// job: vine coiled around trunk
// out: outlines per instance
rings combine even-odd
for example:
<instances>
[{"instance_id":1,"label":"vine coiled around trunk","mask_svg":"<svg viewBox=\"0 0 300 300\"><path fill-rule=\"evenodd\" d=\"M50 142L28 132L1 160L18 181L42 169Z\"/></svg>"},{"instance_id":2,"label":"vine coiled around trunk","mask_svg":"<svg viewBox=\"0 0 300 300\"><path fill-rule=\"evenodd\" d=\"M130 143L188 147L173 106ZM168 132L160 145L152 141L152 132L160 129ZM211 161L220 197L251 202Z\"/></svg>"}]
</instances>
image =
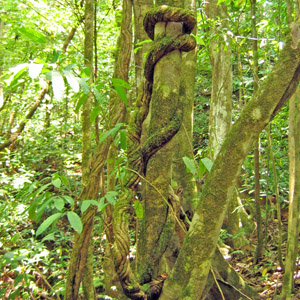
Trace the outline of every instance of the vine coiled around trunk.
<instances>
[{"instance_id":1,"label":"vine coiled around trunk","mask_svg":"<svg viewBox=\"0 0 300 300\"><path fill-rule=\"evenodd\" d=\"M163 37L155 41L147 57L144 73L145 77L143 88L136 102L135 111L131 114L128 126L128 166L134 171L129 173L124 184L124 190L121 197L117 203L114 210L113 226L114 230L114 239L113 252L115 268L126 296L131 299L151 299L157 297L157 287L160 291L162 287L162 280L158 281L159 285L155 288L155 281L151 285L151 289L147 292L143 292L136 280L130 267L129 256L129 238L128 231L129 219L131 208L131 200L133 196L133 192L136 188L140 180L140 175L144 175L150 157L170 141L180 128L182 120L183 110L180 101L166 125L157 132L152 132L146 141L141 146L142 125L148 114L152 91L153 83L153 76L156 63L164 56L170 52L176 50L187 52L193 50L196 46L196 41L190 34L196 23L196 17L191 11L167 6L162 6L151 10L146 15L144 21L144 29L152 40L154 39L154 30L156 22L179 22L183 23L183 34L176 38ZM151 290L156 292L151 297Z\"/></svg>"}]
</instances>

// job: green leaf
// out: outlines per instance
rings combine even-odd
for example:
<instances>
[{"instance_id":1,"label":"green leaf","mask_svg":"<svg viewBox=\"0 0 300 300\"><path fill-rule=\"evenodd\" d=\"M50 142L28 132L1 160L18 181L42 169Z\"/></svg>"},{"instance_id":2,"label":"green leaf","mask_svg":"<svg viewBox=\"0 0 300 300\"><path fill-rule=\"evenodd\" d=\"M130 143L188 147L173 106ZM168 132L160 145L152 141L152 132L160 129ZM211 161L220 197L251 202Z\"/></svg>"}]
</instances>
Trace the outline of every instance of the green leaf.
<instances>
[{"instance_id":1,"label":"green leaf","mask_svg":"<svg viewBox=\"0 0 300 300\"><path fill-rule=\"evenodd\" d=\"M81 208L81 212L83 213L88 209L90 205L96 205L98 208L98 203L99 205L98 201L94 200L84 200L82 203Z\"/></svg>"},{"instance_id":2,"label":"green leaf","mask_svg":"<svg viewBox=\"0 0 300 300\"><path fill-rule=\"evenodd\" d=\"M203 164L210 173L213 163L214 162L210 159L206 157L206 158L201 159L201 160Z\"/></svg>"},{"instance_id":3,"label":"green leaf","mask_svg":"<svg viewBox=\"0 0 300 300\"><path fill-rule=\"evenodd\" d=\"M143 207L141 203L139 202L141 201L135 200L134 203L134 207L136 215L138 219L143 219L144 213Z\"/></svg>"},{"instance_id":4,"label":"green leaf","mask_svg":"<svg viewBox=\"0 0 300 300\"><path fill-rule=\"evenodd\" d=\"M78 93L79 91L79 78L75 76L72 72L68 70L64 70L63 72L66 77L68 83L71 87L74 92L74 93Z\"/></svg>"},{"instance_id":5,"label":"green leaf","mask_svg":"<svg viewBox=\"0 0 300 300\"><path fill-rule=\"evenodd\" d=\"M14 283L14 287L16 287L21 281L22 279L23 281L24 275L25 274L20 274L15 278Z\"/></svg>"},{"instance_id":6,"label":"green leaf","mask_svg":"<svg viewBox=\"0 0 300 300\"><path fill-rule=\"evenodd\" d=\"M120 128L120 127L124 125L124 123L118 123L114 126L115 127L111 129L104 133L102 137L100 138L99 143L100 144L102 144L107 137L111 135L114 137Z\"/></svg>"},{"instance_id":7,"label":"green leaf","mask_svg":"<svg viewBox=\"0 0 300 300\"><path fill-rule=\"evenodd\" d=\"M125 104L126 106L127 104L127 96L126 92L124 88L120 86L115 86L115 91L117 94Z\"/></svg>"},{"instance_id":8,"label":"green leaf","mask_svg":"<svg viewBox=\"0 0 300 300\"><path fill-rule=\"evenodd\" d=\"M59 197L55 198L54 202L54 206L60 211L63 210L65 203L64 199L60 198L62 197Z\"/></svg>"},{"instance_id":9,"label":"green leaf","mask_svg":"<svg viewBox=\"0 0 300 300\"><path fill-rule=\"evenodd\" d=\"M56 188L60 189L61 185L61 181L60 178L54 178L56 179L52 179L52 183Z\"/></svg>"},{"instance_id":10,"label":"green leaf","mask_svg":"<svg viewBox=\"0 0 300 300\"><path fill-rule=\"evenodd\" d=\"M79 83L84 93L87 94L89 93L89 88L90 90L89 86L86 81L88 78L80 78L79 81Z\"/></svg>"},{"instance_id":11,"label":"green leaf","mask_svg":"<svg viewBox=\"0 0 300 300\"><path fill-rule=\"evenodd\" d=\"M37 78L39 76L44 65L42 64L30 63L29 66L29 76L33 79Z\"/></svg>"},{"instance_id":12,"label":"green leaf","mask_svg":"<svg viewBox=\"0 0 300 300\"><path fill-rule=\"evenodd\" d=\"M197 173L197 168L195 164L194 160L187 157L184 157L182 158L186 166L187 170L188 171L194 175Z\"/></svg>"},{"instance_id":13,"label":"green leaf","mask_svg":"<svg viewBox=\"0 0 300 300\"><path fill-rule=\"evenodd\" d=\"M125 81L119 78L112 78L112 82L114 87L119 86L127 89L131 89L130 85Z\"/></svg>"},{"instance_id":14,"label":"green leaf","mask_svg":"<svg viewBox=\"0 0 300 300\"><path fill-rule=\"evenodd\" d=\"M65 195L61 196L72 206L74 206L74 201L72 197L67 195Z\"/></svg>"},{"instance_id":15,"label":"green leaf","mask_svg":"<svg viewBox=\"0 0 300 300\"><path fill-rule=\"evenodd\" d=\"M93 87L92 90L94 95L96 99L98 104L104 103L103 102L103 98L100 93L96 87Z\"/></svg>"},{"instance_id":16,"label":"green leaf","mask_svg":"<svg viewBox=\"0 0 300 300\"><path fill-rule=\"evenodd\" d=\"M116 92L123 102L127 105L127 94L125 89L131 89L130 85L125 81L119 78L112 78L112 83Z\"/></svg>"},{"instance_id":17,"label":"green leaf","mask_svg":"<svg viewBox=\"0 0 300 300\"><path fill-rule=\"evenodd\" d=\"M114 191L110 191L106 193L105 197L107 200L111 205L115 205L116 203L116 197L118 193Z\"/></svg>"},{"instance_id":18,"label":"green leaf","mask_svg":"<svg viewBox=\"0 0 300 300\"><path fill-rule=\"evenodd\" d=\"M127 149L127 145L126 141L127 131L125 130L120 130L120 145L121 149L125 150Z\"/></svg>"},{"instance_id":19,"label":"green leaf","mask_svg":"<svg viewBox=\"0 0 300 300\"><path fill-rule=\"evenodd\" d=\"M46 38L42 33L31 28L25 27L21 27L23 28L19 28L19 31L25 36L31 40L31 41L41 43L47 43L47 39Z\"/></svg>"},{"instance_id":20,"label":"green leaf","mask_svg":"<svg viewBox=\"0 0 300 300\"><path fill-rule=\"evenodd\" d=\"M55 70L51 72L52 78L52 84L54 96L58 101L61 101L63 99L65 90L64 80L62 76L58 71Z\"/></svg>"},{"instance_id":21,"label":"green leaf","mask_svg":"<svg viewBox=\"0 0 300 300\"><path fill-rule=\"evenodd\" d=\"M101 211L109 204L105 202L105 197L102 197L99 202L98 205L98 211Z\"/></svg>"},{"instance_id":22,"label":"green leaf","mask_svg":"<svg viewBox=\"0 0 300 300\"><path fill-rule=\"evenodd\" d=\"M82 231L82 227L83 229L82 223L80 218L75 212L71 211L70 210L67 214L68 219L72 228L80 234Z\"/></svg>"},{"instance_id":23,"label":"green leaf","mask_svg":"<svg viewBox=\"0 0 300 300\"><path fill-rule=\"evenodd\" d=\"M101 110L102 109L98 106L95 106L92 110L90 116L90 121L93 123L94 122L96 118L99 114Z\"/></svg>"},{"instance_id":24,"label":"green leaf","mask_svg":"<svg viewBox=\"0 0 300 300\"><path fill-rule=\"evenodd\" d=\"M83 104L87 98L89 96L86 94L82 94L82 95L79 99L77 103L75 108L75 112L78 113L80 108Z\"/></svg>"},{"instance_id":25,"label":"green leaf","mask_svg":"<svg viewBox=\"0 0 300 300\"><path fill-rule=\"evenodd\" d=\"M62 216L62 213L56 213L56 214L49 216L39 227L36 232L36 236L38 236L44 232L50 225L60 217Z\"/></svg>"}]
</instances>

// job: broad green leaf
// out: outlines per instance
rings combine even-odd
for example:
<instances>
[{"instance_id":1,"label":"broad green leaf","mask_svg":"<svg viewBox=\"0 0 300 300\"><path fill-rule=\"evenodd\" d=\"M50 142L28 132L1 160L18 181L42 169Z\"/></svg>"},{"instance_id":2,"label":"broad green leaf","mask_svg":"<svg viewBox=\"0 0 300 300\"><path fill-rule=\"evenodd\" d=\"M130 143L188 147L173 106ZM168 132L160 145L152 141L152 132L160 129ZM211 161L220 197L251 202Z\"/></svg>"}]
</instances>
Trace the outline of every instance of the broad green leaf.
<instances>
[{"instance_id":1,"label":"broad green leaf","mask_svg":"<svg viewBox=\"0 0 300 300\"><path fill-rule=\"evenodd\" d=\"M187 157L184 157L182 158L186 166L187 170L188 171L194 175L197 173L197 168L195 164L194 160Z\"/></svg>"},{"instance_id":2,"label":"broad green leaf","mask_svg":"<svg viewBox=\"0 0 300 300\"><path fill-rule=\"evenodd\" d=\"M208 171L210 172L213 164L213 161L210 159L206 157L206 158L201 159L202 162Z\"/></svg>"},{"instance_id":3,"label":"broad green leaf","mask_svg":"<svg viewBox=\"0 0 300 300\"><path fill-rule=\"evenodd\" d=\"M98 103L99 104L103 103L103 99L100 93L96 87L93 87L92 90L95 97Z\"/></svg>"},{"instance_id":4,"label":"broad green leaf","mask_svg":"<svg viewBox=\"0 0 300 300\"><path fill-rule=\"evenodd\" d=\"M68 178L66 176L62 175L60 177L62 181L62 182L66 188L67 187L69 186L68 182L69 184Z\"/></svg>"},{"instance_id":5,"label":"broad green leaf","mask_svg":"<svg viewBox=\"0 0 300 300\"><path fill-rule=\"evenodd\" d=\"M96 118L99 114L101 110L102 109L98 106L95 106L92 110L90 116L90 121L93 123L94 122Z\"/></svg>"},{"instance_id":6,"label":"broad green leaf","mask_svg":"<svg viewBox=\"0 0 300 300\"><path fill-rule=\"evenodd\" d=\"M88 78L80 78L79 81L79 83L84 93L87 94L89 93L89 88L90 90L89 86L86 81Z\"/></svg>"},{"instance_id":7,"label":"broad green leaf","mask_svg":"<svg viewBox=\"0 0 300 300\"><path fill-rule=\"evenodd\" d=\"M78 113L80 109L80 108L83 104L87 98L89 96L86 94L82 94L82 95L79 99L77 103L75 108L75 112Z\"/></svg>"},{"instance_id":8,"label":"broad green leaf","mask_svg":"<svg viewBox=\"0 0 300 300\"><path fill-rule=\"evenodd\" d=\"M65 90L64 80L62 76L58 71L54 70L53 72L52 70L52 84L54 96L58 101L61 101L63 99Z\"/></svg>"},{"instance_id":9,"label":"broad green leaf","mask_svg":"<svg viewBox=\"0 0 300 300\"><path fill-rule=\"evenodd\" d=\"M38 236L44 232L48 227L60 217L62 216L62 213L57 213L53 215L52 215L45 220L39 227L36 232L36 236Z\"/></svg>"},{"instance_id":10,"label":"broad green leaf","mask_svg":"<svg viewBox=\"0 0 300 300\"><path fill-rule=\"evenodd\" d=\"M64 199L60 198L62 197L59 197L55 198L54 202L54 206L60 211L63 210L65 203Z\"/></svg>"},{"instance_id":11,"label":"broad green leaf","mask_svg":"<svg viewBox=\"0 0 300 300\"><path fill-rule=\"evenodd\" d=\"M47 240L50 240L55 241L55 238L54 233L51 233L47 235L41 240L43 242Z\"/></svg>"},{"instance_id":12,"label":"broad green leaf","mask_svg":"<svg viewBox=\"0 0 300 300\"><path fill-rule=\"evenodd\" d=\"M125 150L127 149L127 145L126 141L127 131L125 130L120 130L120 145L121 149Z\"/></svg>"},{"instance_id":13,"label":"broad green leaf","mask_svg":"<svg viewBox=\"0 0 300 300\"><path fill-rule=\"evenodd\" d=\"M110 191L106 193L105 197L107 200L111 205L115 205L116 204L116 200L117 192L114 191Z\"/></svg>"},{"instance_id":14,"label":"broad green leaf","mask_svg":"<svg viewBox=\"0 0 300 300\"><path fill-rule=\"evenodd\" d=\"M61 185L61 181L60 178L54 178L56 179L52 179L52 183L56 188L60 189Z\"/></svg>"},{"instance_id":15,"label":"broad green leaf","mask_svg":"<svg viewBox=\"0 0 300 300\"><path fill-rule=\"evenodd\" d=\"M71 211L70 211L67 213L67 217L69 221L72 228L80 234L82 231L82 227L83 229L82 223L80 218L75 212Z\"/></svg>"},{"instance_id":16,"label":"broad green leaf","mask_svg":"<svg viewBox=\"0 0 300 300\"><path fill-rule=\"evenodd\" d=\"M65 195L61 196L72 206L74 206L74 201L72 197L67 195Z\"/></svg>"},{"instance_id":17,"label":"broad green leaf","mask_svg":"<svg viewBox=\"0 0 300 300\"><path fill-rule=\"evenodd\" d=\"M33 79L37 78L40 74L43 67L43 64L30 63L29 66L29 76Z\"/></svg>"},{"instance_id":18,"label":"broad green leaf","mask_svg":"<svg viewBox=\"0 0 300 300\"><path fill-rule=\"evenodd\" d=\"M105 202L105 197L102 197L99 202L98 205L98 211L101 211L109 204Z\"/></svg>"},{"instance_id":19,"label":"broad green leaf","mask_svg":"<svg viewBox=\"0 0 300 300\"><path fill-rule=\"evenodd\" d=\"M9 88L11 88L15 86L18 82L21 77L24 77L27 71L28 65L26 62L25 64L21 64L16 66L17 67L11 68L10 67L10 71L13 72L13 73L7 81L8 87Z\"/></svg>"},{"instance_id":20,"label":"broad green leaf","mask_svg":"<svg viewBox=\"0 0 300 300\"><path fill-rule=\"evenodd\" d=\"M126 89L131 89L130 85L125 81L119 78L112 78L112 83L116 92L123 102L127 105L127 96L125 88Z\"/></svg>"},{"instance_id":21,"label":"broad green leaf","mask_svg":"<svg viewBox=\"0 0 300 300\"><path fill-rule=\"evenodd\" d=\"M99 205L98 201L94 200L84 200L82 203L81 208L81 212L83 213L88 209L90 205L96 205L98 208L98 203Z\"/></svg>"},{"instance_id":22,"label":"broad green leaf","mask_svg":"<svg viewBox=\"0 0 300 300\"><path fill-rule=\"evenodd\" d=\"M19 31L28 38L32 41L35 42L43 43L47 43L47 39L46 38L42 33L31 28L25 27L21 27L23 28L19 28Z\"/></svg>"},{"instance_id":23,"label":"broad green leaf","mask_svg":"<svg viewBox=\"0 0 300 300\"><path fill-rule=\"evenodd\" d=\"M136 215L138 219L143 219L144 213L143 207L141 203L139 202L141 201L135 200L134 203L134 207Z\"/></svg>"},{"instance_id":24,"label":"broad green leaf","mask_svg":"<svg viewBox=\"0 0 300 300\"><path fill-rule=\"evenodd\" d=\"M66 71L70 71L77 65L74 63L72 64L70 64L63 69Z\"/></svg>"},{"instance_id":25,"label":"broad green leaf","mask_svg":"<svg viewBox=\"0 0 300 300\"><path fill-rule=\"evenodd\" d=\"M68 83L71 87L74 92L77 93L79 92L79 85L78 80L79 80L72 72L68 70L64 70L63 72L66 77Z\"/></svg>"},{"instance_id":26,"label":"broad green leaf","mask_svg":"<svg viewBox=\"0 0 300 300\"><path fill-rule=\"evenodd\" d=\"M125 104L126 106L127 104L127 95L125 89L121 86L115 86L115 91L117 94Z\"/></svg>"},{"instance_id":27,"label":"broad green leaf","mask_svg":"<svg viewBox=\"0 0 300 300\"><path fill-rule=\"evenodd\" d=\"M112 78L112 82L114 87L119 86L127 89L131 89L130 85L125 81L119 78Z\"/></svg>"}]
</instances>

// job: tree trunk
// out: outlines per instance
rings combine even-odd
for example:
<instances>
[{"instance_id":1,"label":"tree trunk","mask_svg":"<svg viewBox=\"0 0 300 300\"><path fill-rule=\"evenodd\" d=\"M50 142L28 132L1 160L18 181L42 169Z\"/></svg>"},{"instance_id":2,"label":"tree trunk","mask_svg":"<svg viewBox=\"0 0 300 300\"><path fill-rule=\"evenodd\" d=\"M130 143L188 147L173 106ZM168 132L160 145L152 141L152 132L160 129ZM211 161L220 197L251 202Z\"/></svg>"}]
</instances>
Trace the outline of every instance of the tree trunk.
<instances>
[{"instance_id":1,"label":"tree trunk","mask_svg":"<svg viewBox=\"0 0 300 300\"><path fill-rule=\"evenodd\" d=\"M198 299L202 296L219 234L228 204L232 196L236 181L245 158L258 135L282 107L294 92L300 80L300 61L298 37L299 27L296 23L288 35L286 43L273 70L247 105L227 136L210 172L203 188L202 194L191 225L171 274L165 282L161 299Z\"/></svg>"},{"instance_id":2,"label":"tree trunk","mask_svg":"<svg viewBox=\"0 0 300 300\"><path fill-rule=\"evenodd\" d=\"M145 215L140 235L139 260L138 267L139 271L140 282L145 283L150 281L159 275L159 268L160 260L166 249L174 229L174 224L169 220L168 205L169 186L171 183L171 170L173 151L174 148L171 141L149 159L146 171L146 177L147 183L145 188L144 199L145 206L144 211ZM150 119L148 136L152 136L162 128L167 125L177 109L179 100L180 75L181 71L181 51L176 50L169 53L159 60L155 66L152 95L150 105ZM166 24L164 22L160 22L155 25L155 43L163 36L170 37L176 37L182 34L182 26L180 23L170 22Z\"/></svg>"},{"instance_id":3,"label":"tree trunk","mask_svg":"<svg viewBox=\"0 0 300 300\"><path fill-rule=\"evenodd\" d=\"M300 90L298 87L295 95L290 99L289 108L289 181L289 204L288 227L287 256L286 256L284 280L282 289L281 300L290 299L294 288L294 274L296 258L298 246L299 222L300 187L299 180L300 182Z\"/></svg>"}]
</instances>

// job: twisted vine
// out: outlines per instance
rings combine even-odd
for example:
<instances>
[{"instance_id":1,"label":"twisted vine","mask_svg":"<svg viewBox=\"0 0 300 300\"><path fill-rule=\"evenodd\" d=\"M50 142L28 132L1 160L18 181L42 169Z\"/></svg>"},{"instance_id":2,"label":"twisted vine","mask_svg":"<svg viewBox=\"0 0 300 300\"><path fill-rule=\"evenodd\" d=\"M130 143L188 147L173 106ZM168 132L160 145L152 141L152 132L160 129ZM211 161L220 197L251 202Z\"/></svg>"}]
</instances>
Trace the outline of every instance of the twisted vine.
<instances>
[{"instance_id":1,"label":"twisted vine","mask_svg":"<svg viewBox=\"0 0 300 300\"><path fill-rule=\"evenodd\" d=\"M154 280L150 283L151 288L145 293L138 284L130 267L129 256L129 240L128 231L129 219L131 208L131 201L133 194L140 180L139 174L144 175L150 157L170 141L180 128L183 114L182 106L179 102L173 114L169 118L169 123L158 131L154 131L141 146L142 125L148 114L152 91L154 69L156 64L162 57L175 50L186 51L190 51L196 47L196 42L194 38L189 35L192 31L196 23L195 15L189 10L165 6L162 6L151 10L146 15L144 21L144 29L152 40L154 40L154 29L157 22L183 22L183 34L177 38L163 37L155 42L148 55L146 60L144 73L145 79L141 92L136 102L136 107L130 118L128 129L128 162L129 168L133 170L127 177L124 186L124 192L115 207L114 212L113 225L115 238L113 247L114 261L116 271L118 275L125 294L131 299L154 299L162 288L165 277Z\"/></svg>"}]
</instances>

